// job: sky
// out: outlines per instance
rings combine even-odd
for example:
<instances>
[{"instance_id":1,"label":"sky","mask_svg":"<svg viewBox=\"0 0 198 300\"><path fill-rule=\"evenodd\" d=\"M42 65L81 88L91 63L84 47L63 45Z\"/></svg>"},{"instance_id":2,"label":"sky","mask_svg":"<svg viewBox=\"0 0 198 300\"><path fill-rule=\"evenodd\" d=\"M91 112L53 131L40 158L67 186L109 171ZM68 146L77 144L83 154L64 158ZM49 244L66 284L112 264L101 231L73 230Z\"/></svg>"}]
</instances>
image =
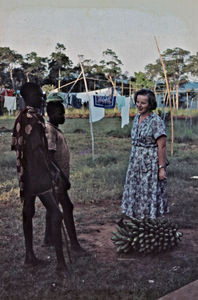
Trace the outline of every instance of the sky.
<instances>
[{"instance_id":1,"label":"sky","mask_svg":"<svg viewBox=\"0 0 198 300\"><path fill-rule=\"evenodd\" d=\"M78 56L83 54L86 59L92 59L98 63L102 58L102 52L108 48L112 49L116 53L123 63L122 72L128 71L131 76L134 72L143 71L146 64L153 63L159 57L154 39L156 35L161 52L169 48L179 47L189 51L194 55L198 50L198 37L197 33L198 21L198 0L70 0L4 0L0 0L0 47L9 47L19 53L24 55L33 51L37 52L38 56L49 56L55 49L56 43L61 43L65 45L67 54L74 64L78 63Z\"/></svg>"}]
</instances>

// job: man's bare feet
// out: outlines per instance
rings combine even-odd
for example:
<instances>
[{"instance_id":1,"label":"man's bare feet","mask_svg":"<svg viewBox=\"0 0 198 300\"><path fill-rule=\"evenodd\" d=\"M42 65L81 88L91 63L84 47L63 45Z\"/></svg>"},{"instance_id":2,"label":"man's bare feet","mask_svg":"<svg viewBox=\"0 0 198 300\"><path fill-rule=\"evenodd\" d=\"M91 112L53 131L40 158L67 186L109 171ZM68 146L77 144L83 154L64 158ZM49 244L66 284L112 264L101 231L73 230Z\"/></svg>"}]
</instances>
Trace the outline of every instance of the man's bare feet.
<instances>
[{"instance_id":1,"label":"man's bare feet","mask_svg":"<svg viewBox=\"0 0 198 300\"><path fill-rule=\"evenodd\" d=\"M51 242L49 242L43 241L42 247L54 247L54 244Z\"/></svg>"},{"instance_id":2,"label":"man's bare feet","mask_svg":"<svg viewBox=\"0 0 198 300\"><path fill-rule=\"evenodd\" d=\"M56 268L56 270L57 272L66 273L68 272L68 270L67 266L65 262L58 262Z\"/></svg>"},{"instance_id":3,"label":"man's bare feet","mask_svg":"<svg viewBox=\"0 0 198 300\"><path fill-rule=\"evenodd\" d=\"M80 244L76 244L78 245L71 245L71 249L72 253L76 254L74 255L84 256L88 256L89 254L85 249L80 246Z\"/></svg>"},{"instance_id":4,"label":"man's bare feet","mask_svg":"<svg viewBox=\"0 0 198 300\"><path fill-rule=\"evenodd\" d=\"M48 261L42 260L35 257L30 258L32 259L28 258L28 259L26 258L24 263L24 267L27 268L35 267L36 266L40 265L44 265L50 262Z\"/></svg>"}]
</instances>

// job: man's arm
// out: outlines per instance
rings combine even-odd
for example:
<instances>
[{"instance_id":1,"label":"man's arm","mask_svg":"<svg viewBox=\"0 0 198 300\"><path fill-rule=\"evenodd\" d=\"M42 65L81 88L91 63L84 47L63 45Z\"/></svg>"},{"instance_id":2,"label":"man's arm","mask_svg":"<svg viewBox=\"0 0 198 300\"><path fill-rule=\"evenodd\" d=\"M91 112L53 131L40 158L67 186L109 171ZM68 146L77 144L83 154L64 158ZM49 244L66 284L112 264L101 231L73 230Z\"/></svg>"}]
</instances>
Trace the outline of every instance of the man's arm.
<instances>
[{"instance_id":1,"label":"man's arm","mask_svg":"<svg viewBox=\"0 0 198 300\"><path fill-rule=\"evenodd\" d=\"M66 185L66 190L69 190L71 186L70 182L68 178L64 173L59 166L57 162L56 163L54 159L54 155L55 151L54 150L50 150L49 153L49 157L52 167L56 172L60 174Z\"/></svg>"}]
</instances>

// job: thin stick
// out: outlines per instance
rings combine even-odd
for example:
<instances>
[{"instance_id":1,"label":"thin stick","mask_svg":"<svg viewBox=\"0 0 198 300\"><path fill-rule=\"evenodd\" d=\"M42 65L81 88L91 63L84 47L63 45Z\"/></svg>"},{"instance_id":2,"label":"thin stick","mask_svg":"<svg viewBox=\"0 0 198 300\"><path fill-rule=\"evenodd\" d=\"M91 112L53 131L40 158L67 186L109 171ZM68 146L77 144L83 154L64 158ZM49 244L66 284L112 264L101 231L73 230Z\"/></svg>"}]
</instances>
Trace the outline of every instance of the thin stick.
<instances>
[{"instance_id":1,"label":"thin stick","mask_svg":"<svg viewBox=\"0 0 198 300\"><path fill-rule=\"evenodd\" d=\"M69 262L72 263L72 261L69 247L68 242L67 236L63 221L62 222L62 230L64 235L66 246L67 252L68 254Z\"/></svg>"},{"instance_id":2,"label":"thin stick","mask_svg":"<svg viewBox=\"0 0 198 300\"><path fill-rule=\"evenodd\" d=\"M67 100L69 95L77 82L82 74L82 70L78 77L73 84L67 94L66 99Z\"/></svg>"},{"instance_id":3,"label":"thin stick","mask_svg":"<svg viewBox=\"0 0 198 300\"><path fill-rule=\"evenodd\" d=\"M70 82L61 86L60 85L60 89L64 87L68 86L75 82L76 80L74 80ZM54 92L58 91L58 88L55 89L50 92ZM78 81L82 80L84 78L82 77L78 79Z\"/></svg>"},{"instance_id":4,"label":"thin stick","mask_svg":"<svg viewBox=\"0 0 198 300\"><path fill-rule=\"evenodd\" d=\"M173 114L172 110L171 97L170 92L169 85L168 81L165 67L162 56L160 52L160 50L158 44L157 39L154 35L154 37L158 51L160 56L160 60L162 65L163 70L166 83L167 90L168 94L169 103L171 119L171 156L173 156L174 148L174 131Z\"/></svg>"},{"instance_id":5,"label":"thin stick","mask_svg":"<svg viewBox=\"0 0 198 300\"><path fill-rule=\"evenodd\" d=\"M92 116L91 109L89 109L89 116L90 124L90 128L92 143L92 159L94 162L95 157L94 156L94 138L93 131ZM83 66L80 60L80 55L79 57L79 61L83 76L85 87L87 95L89 102L89 106L90 108L91 101L90 96L88 90L87 83L84 71Z\"/></svg>"},{"instance_id":6,"label":"thin stick","mask_svg":"<svg viewBox=\"0 0 198 300\"><path fill-rule=\"evenodd\" d=\"M131 92L131 79L129 82L129 96L130 98L132 93Z\"/></svg>"},{"instance_id":7,"label":"thin stick","mask_svg":"<svg viewBox=\"0 0 198 300\"><path fill-rule=\"evenodd\" d=\"M61 76L60 72L60 68L59 67L58 76L58 91L60 91L60 74Z\"/></svg>"}]
</instances>

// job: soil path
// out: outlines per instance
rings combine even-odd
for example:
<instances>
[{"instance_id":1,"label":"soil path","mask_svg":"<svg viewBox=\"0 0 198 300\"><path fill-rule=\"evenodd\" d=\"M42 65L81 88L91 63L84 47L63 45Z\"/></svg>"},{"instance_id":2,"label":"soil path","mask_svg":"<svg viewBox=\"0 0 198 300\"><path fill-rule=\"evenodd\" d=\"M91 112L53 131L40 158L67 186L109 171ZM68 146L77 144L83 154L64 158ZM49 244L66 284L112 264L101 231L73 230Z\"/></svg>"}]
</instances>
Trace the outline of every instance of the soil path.
<instances>
[{"instance_id":1,"label":"soil path","mask_svg":"<svg viewBox=\"0 0 198 300\"><path fill-rule=\"evenodd\" d=\"M135 253L124 255L125 254L117 255L116 253L116 249L111 240L113 230L116 231L116 225L108 224L102 225L92 225L87 227L87 233L82 233L78 236L83 245L84 244L86 249L94 255L98 260L105 261L126 260L138 258ZM182 229L181 231L183 234L182 240L179 245L179 246L173 249L172 250L177 257L185 257L186 253L186 248L193 252L197 254L198 252L198 237L197 230L191 229Z\"/></svg>"}]
</instances>

